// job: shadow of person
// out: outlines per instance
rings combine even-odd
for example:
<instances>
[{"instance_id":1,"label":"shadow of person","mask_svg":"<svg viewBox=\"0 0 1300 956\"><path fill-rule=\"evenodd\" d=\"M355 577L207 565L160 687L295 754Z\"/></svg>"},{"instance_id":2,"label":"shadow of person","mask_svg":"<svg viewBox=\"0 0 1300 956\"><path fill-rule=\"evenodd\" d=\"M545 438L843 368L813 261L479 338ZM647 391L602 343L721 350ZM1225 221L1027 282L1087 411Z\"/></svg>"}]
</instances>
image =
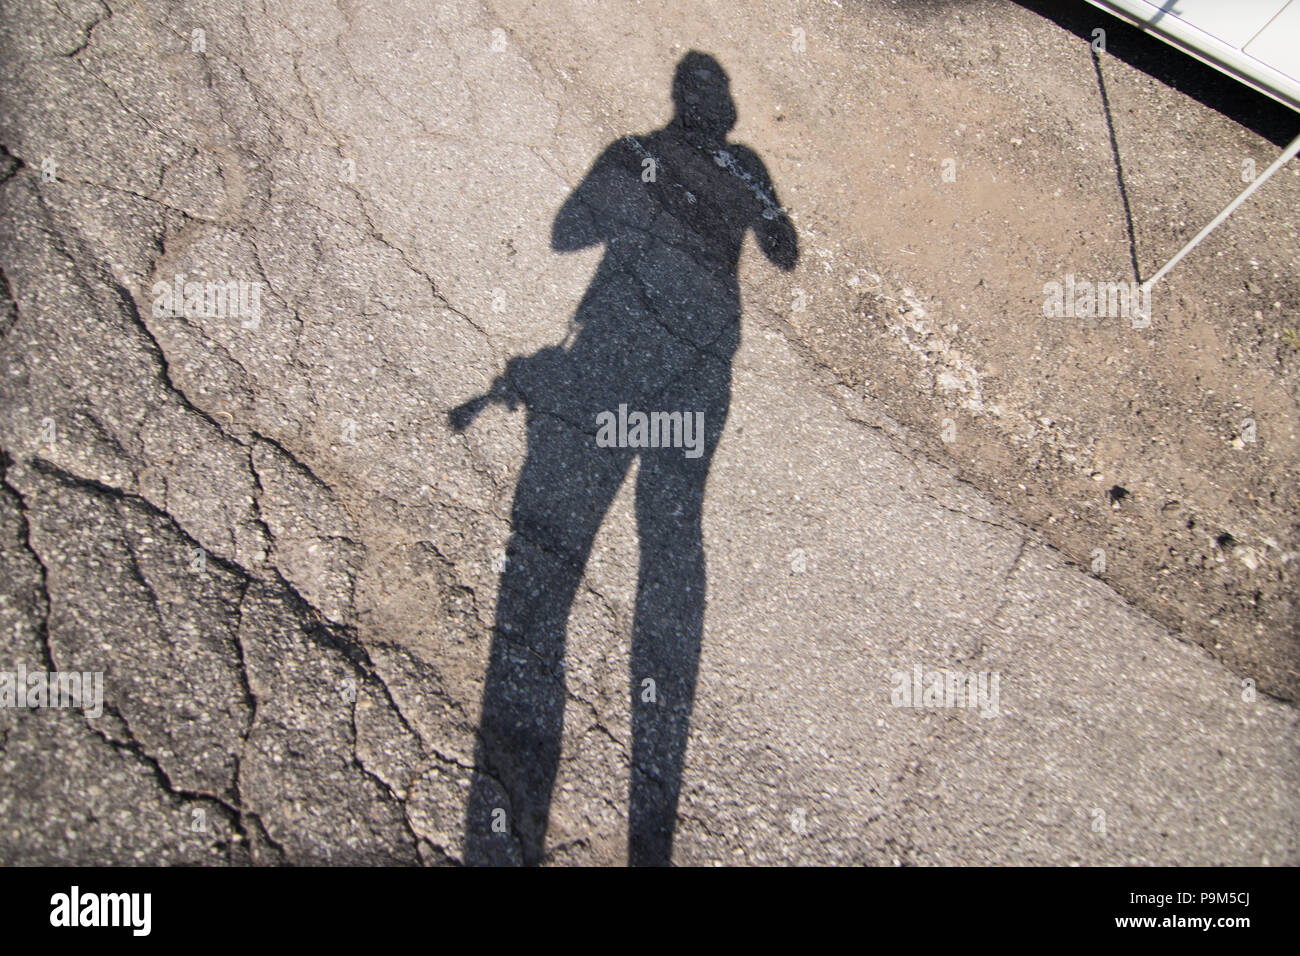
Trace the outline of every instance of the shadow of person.
<instances>
[{"instance_id":1,"label":"shadow of person","mask_svg":"<svg viewBox=\"0 0 1300 956\"><path fill-rule=\"evenodd\" d=\"M466 863L541 862L552 789L560 757L565 693L565 638L568 615L596 532L633 459L639 456L635 510L641 552L631 647L632 738L628 855L632 865L667 865L670 858L701 643L706 591L701 513L708 470L728 412L732 358L739 344L741 309L737 271L742 242L751 228L766 257L785 271L793 268L798 256L795 230L779 205L764 165L753 151L725 139L737 120L727 75L714 58L692 51L678 63L673 83L674 117L666 127L644 136L623 138L607 148L556 215L551 244L559 253L604 243L605 255L575 314L571 343L511 360L491 391L451 412L452 426L463 430L486 402L498 400L527 407L527 452L516 490L482 705L474 779L466 808Z\"/></svg>"}]
</instances>

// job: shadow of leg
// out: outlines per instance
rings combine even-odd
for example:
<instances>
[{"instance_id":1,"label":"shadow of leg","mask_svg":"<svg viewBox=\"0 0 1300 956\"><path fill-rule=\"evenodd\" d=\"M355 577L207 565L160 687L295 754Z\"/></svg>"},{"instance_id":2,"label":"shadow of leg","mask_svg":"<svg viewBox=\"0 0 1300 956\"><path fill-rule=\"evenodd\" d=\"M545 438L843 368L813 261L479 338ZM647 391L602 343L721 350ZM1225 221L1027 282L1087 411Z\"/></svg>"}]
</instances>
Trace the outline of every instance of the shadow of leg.
<instances>
[{"instance_id":1,"label":"shadow of leg","mask_svg":"<svg viewBox=\"0 0 1300 956\"><path fill-rule=\"evenodd\" d=\"M666 865L670 864L681 778L693 703L702 634L706 577L701 525L703 493L709 458L685 459L679 449L656 449L642 456L637 488L637 517L641 543L641 558L631 660L633 759L629 815L629 865Z\"/></svg>"},{"instance_id":2,"label":"shadow of leg","mask_svg":"<svg viewBox=\"0 0 1300 956\"><path fill-rule=\"evenodd\" d=\"M465 862L472 864L536 863L541 857L552 785L559 759L564 705L564 622L568 612L567 602L576 587L576 575L536 546L512 536L506 569L501 579L498 617L485 682L474 776L467 808Z\"/></svg>"},{"instance_id":3,"label":"shadow of leg","mask_svg":"<svg viewBox=\"0 0 1300 956\"><path fill-rule=\"evenodd\" d=\"M483 695L475 773L465 814L465 862L472 865L540 862L543 855L551 795L560 755L565 697L564 664L567 618L594 535L626 471L627 458L593 446L591 438L550 416L537 416L529 422L529 449L517 488L507 563L500 581L495 627Z\"/></svg>"}]
</instances>

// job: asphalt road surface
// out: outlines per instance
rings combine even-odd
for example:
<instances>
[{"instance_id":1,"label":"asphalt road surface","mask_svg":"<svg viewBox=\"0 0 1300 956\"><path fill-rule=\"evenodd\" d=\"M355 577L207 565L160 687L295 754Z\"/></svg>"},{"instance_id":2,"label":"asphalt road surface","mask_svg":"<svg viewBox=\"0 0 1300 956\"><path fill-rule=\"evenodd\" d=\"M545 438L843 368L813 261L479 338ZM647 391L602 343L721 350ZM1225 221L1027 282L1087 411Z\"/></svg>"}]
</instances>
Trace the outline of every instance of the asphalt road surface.
<instances>
[{"instance_id":1,"label":"asphalt road surface","mask_svg":"<svg viewBox=\"0 0 1300 956\"><path fill-rule=\"evenodd\" d=\"M1041 288L1068 273L1125 281L1151 272L1238 190L1245 158L1267 165L1292 118L1249 97L1178 90L1169 75L1215 84L1119 36L1120 52L1092 54L1081 4L1069 16L991 0L962 3L192 2L29 2L0 15L0 249L5 307L0 316L0 699L0 856L4 863L1298 864L1300 768L1295 602L1297 398L1295 174L1287 169L1159 292L1149 331L1118 320L1043 318ZM84 676L81 700L31 696L47 673ZM632 416L658 412L659 448Z\"/></svg>"}]
</instances>

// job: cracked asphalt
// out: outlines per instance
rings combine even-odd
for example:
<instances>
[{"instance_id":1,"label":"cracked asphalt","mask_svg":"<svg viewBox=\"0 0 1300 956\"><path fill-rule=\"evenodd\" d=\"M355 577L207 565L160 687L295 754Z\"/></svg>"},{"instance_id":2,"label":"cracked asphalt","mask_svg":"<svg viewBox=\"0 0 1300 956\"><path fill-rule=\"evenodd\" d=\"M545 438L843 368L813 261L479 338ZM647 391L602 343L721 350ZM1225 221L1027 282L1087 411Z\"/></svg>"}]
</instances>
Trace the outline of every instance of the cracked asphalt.
<instances>
[{"instance_id":1,"label":"cracked asphalt","mask_svg":"<svg viewBox=\"0 0 1300 956\"><path fill-rule=\"evenodd\" d=\"M104 673L104 709L0 707L0 860L7 864L627 864L631 798L660 755L633 734L637 645L652 590L637 574L654 539L676 569L702 558L708 585L678 610L702 636L684 749L672 808L669 853L674 864L1300 864L1300 722L1294 702L1294 622L1242 616L1221 647L1203 637L1192 570L1150 601L1144 570L1107 580L1080 563L1097 542L1077 531L1114 509L1055 524L1007 504L1007 490L929 440L945 414L980 435L981 412L931 393L895 394L866 363L849 375L829 304L867 294L918 324L955 302L934 260L903 268L865 257L860 203L901 211L897 197L857 194L832 71L789 72L792 23L839 69L863 53L835 25L889 39L948 15L944 4L746 6L491 2L30 2L0 16L0 335L0 668ZM674 471L657 488L687 510L702 504L697 551L637 512L648 457L609 478L607 507L580 543L587 472L552 458L553 523L520 530L516 490L542 414L523 371L512 378L530 412L491 402L461 431L448 413L491 390L512 359L592 342L583 313L608 288L615 307L655 320L645 338L613 339L608 381L549 411L568 442L588 436L562 416L626 386L643 394L706 362L715 376L684 400L722 401L702 493ZM566 577L558 683L546 687L554 759L548 801L527 821L519 742L481 735L504 585L529 542ZM626 262L587 238L564 245L556 217L608 148L632 133L662 147L666 164L737 192L719 213L706 193L674 193ZM740 120L730 138L764 162L774 201L743 151L735 169L672 129L674 68L692 48L712 53L727 73ZM918 668L998 675L997 710L895 706L896 675ZM261 284L256 316L159 307L176 278ZM757 227L724 270L670 259L747 201ZM981 1L950 6L1058 52L1073 40L1061 26L1018 6ZM588 221L646 222L635 187L608 185ZM992 402L996 376L964 377L984 356L956 338L949 373ZM476 798L510 822L484 859L475 850ZM1259 479L1284 484L1294 449L1280 426ZM671 322L685 312L721 317L718 334L697 342ZM1280 565L1265 589L1287 608L1294 571ZM882 42L901 83L925 73ZM855 342L912 377L901 353ZM1111 156L1098 126L1083 163ZM1273 421L1292 422L1288 393L1276 392ZM1285 524L1295 501L1259 510ZM1009 59L998 66L1024 79L1034 66ZM1226 572L1213 587L1247 588Z\"/></svg>"}]
</instances>

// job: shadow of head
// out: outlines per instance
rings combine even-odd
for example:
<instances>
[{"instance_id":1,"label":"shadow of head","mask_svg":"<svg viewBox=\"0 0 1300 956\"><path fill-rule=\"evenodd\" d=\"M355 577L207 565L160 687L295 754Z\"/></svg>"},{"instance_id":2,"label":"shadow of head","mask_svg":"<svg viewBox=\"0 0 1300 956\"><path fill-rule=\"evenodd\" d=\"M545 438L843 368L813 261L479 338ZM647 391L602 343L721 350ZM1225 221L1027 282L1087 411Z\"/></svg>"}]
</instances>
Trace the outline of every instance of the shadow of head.
<instances>
[{"instance_id":1,"label":"shadow of head","mask_svg":"<svg viewBox=\"0 0 1300 956\"><path fill-rule=\"evenodd\" d=\"M675 108L675 122L691 135L713 141L722 141L735 126L737 119L736 108L731 96L729 78L720 63L710 55L691 50L677 64L673 81L672 92Z\"/></svg>"}]
</instances>

